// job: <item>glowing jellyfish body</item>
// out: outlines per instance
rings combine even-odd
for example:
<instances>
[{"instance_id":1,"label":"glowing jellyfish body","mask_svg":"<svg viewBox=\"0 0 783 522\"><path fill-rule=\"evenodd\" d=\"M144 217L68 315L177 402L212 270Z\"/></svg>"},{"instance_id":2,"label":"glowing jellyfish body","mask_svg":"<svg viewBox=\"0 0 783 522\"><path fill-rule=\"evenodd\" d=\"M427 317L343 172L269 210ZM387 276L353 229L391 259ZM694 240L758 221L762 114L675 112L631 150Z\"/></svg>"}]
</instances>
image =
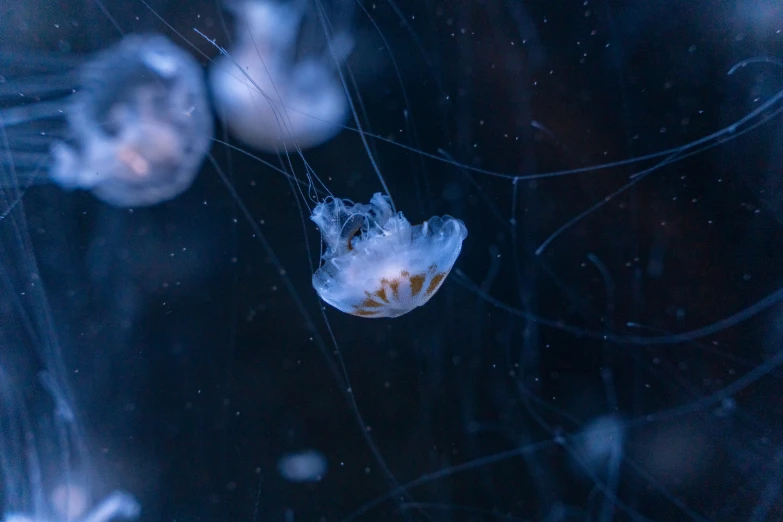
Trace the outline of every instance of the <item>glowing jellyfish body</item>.
<instances>
[{"instance_id":1,"label":"glowing jellyfish body","mask_svg":"<svg viewBox=\"0 0 783 522\"><path fill-rule=\"evenodd\" d=\"M338 199L330 199L317 205L310 218L318 225L327 248L323 258L323 265L313 274L312 283L322 300L343 312L363 317L398 317L426 303L440 287L459 255L468 231L463 222L450 216L434 217L420 225L412 226L401 212L394 213L388 197L376 192L368 204L354 204Z\"/></svg>"},{"instance_id":2,"label":"glowing jellyfish body","mask_svg":"<svg viewBox=\"0 0 783 522\"><path fill-rule=\"evenodd\" d=\"M214 102L218 113L234 136L248 145L264 151L280 152L295 145L304 150L325 143L339 132L347 117L349 108L343 86L337 74L335 61L339 62L347 58L352 48L352 39L344 32L333 37L329 46L316 56L297 56L297 47L306 2L283 3L263 0L238 1L231 9L236 18L236 44L230 51L230 57L223 56L217 59L210 72L210 81Z\"/></svg>"},{"instance_id":3,"label":"glowing jellyfish body","mask_svg":"<svg viewBox=\"0 0 783 522\"><path fill-rule=\"evenodd\" d=\"M8 132L11 149L5 161L14 164L19 183L46 180L39 170L48 167L50 180L64 188L89 190L98 198L113 206L126 207L153 205L174 198L190 187L210 146L213 124L201 68L190 55L161 35L129 35L115 45L99 53L80 69L73 94L62 99L41 101L33 104L0 110L0 120ZM37 144L49 148L32 154L22 150L27 144L14 138L29 136L31 131L18 131L20 126L64 116L67 120L66 136L45 139L40 132ZM29 86L35 79L26 78L23 83Z\"/></svg>"}]
</instances>

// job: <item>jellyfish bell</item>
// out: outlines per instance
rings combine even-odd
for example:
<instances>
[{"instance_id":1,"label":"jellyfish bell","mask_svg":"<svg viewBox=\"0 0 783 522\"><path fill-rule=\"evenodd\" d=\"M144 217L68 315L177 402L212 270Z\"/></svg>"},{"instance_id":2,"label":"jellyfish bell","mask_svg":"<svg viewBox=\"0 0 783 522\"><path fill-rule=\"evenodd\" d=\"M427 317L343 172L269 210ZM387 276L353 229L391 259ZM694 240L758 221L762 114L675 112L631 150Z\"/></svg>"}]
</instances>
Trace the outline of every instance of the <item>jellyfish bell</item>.
<instances>
[{"instance_id":1,"label":"jellyfish bell","mask_svg":"<svg viewBox=\"0 0 783 522\"><path fill-rule=\"evenodd\" d=\"M433 217L419 225L412 226L401 212L394 213L388 197L376 192L368 204L352 204L345 200L330 198L316 206L310 218L317 224L326 245L323 263L313 276L312 283L322 300L343 312L362 317L398 317L426 303L440 287L460 253L463 241L467 236L467 229L462 221L451 216Z\"/></svg>"},{"instance_id":2,"label":"jellyfish bell","mask_svg":"<svg viewBox=\"0 0 783 522\"><path fill-rule=\"evenodd\" d=\"M348 33L337 32L323 50L313 55L298 56L297 51L306 3L301 1L284 3L272 0L246 0L229 3L227 7L236 17L235 44L228 54L217 59L210 71L210 82L214 104L218 114L233 135L247 145L266 152L281 152L293 148L308 149L324 143L339 133L349 114L348 101L335 67L347 58L354 46Z\"/></svg>"},{"instance_id":3,"label":"jellyfish bell","mask_svg":"<svg viewBox=\"0 0 783 522\"><path fill-rule=\"evenodd\" d=\"M51 181L66 189L88 190L108 204L119 207L149 206L173 199L190 187L210 146L213 126L201 69L192 57L163 36L151 34L131 34L85 63L79 70L73 95L56 97L57 92L43 94L36 103L0 110L0 121L8 134L9 148L4 161L14 167L15 181L23 185L44 181ZM64 134L21 128L64 117L67 129ZM31 85L36 79L24 78L19 84ZM48 170L48 176L40 174L42 169Z\"/></svg>"},{"instance_id":4,"label":"jellyfish bell","mask_svg":"<svg viewBox=\"0 0 783 522\"><path fill-rule=\"evenodd\" d=\"M67 115L76 146L60 142L53 147L54 164L51 173L53 179L63 187L87 189L104 201L115 206L138 206L151 205L174 198L190 187L208 150L212 133L212 122L200 68L188 54L161 35L130 35L89 63L83 70L81 90L73 97Z\"/></svg>"}]
</instances>

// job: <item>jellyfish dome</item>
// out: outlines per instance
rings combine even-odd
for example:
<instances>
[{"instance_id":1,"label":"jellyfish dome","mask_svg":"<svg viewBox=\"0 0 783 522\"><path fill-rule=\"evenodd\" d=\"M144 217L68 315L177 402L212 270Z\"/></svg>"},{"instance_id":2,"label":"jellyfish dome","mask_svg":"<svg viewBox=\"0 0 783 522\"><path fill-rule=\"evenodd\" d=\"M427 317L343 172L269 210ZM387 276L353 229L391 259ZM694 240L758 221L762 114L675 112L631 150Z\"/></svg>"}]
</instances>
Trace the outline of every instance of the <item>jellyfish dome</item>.
<instances>
[{"instance_id":1,"label":"jellyfish dome","mask_svg":"<svg viewBox=\"0 0 783 522\"><path fill-rule=\"evenodd\" d=\"M236 17L236 44L230 51L230 55L218 58L210 71L210 82L214 103L218 113L234 136L246 144L263 151L274 153L295 146L304 149L312 148L329 140L341 131L350 111L344 88L338 77L336 66L347 58L353 48L353 40L345 31L333 35L325 49L309 55L297 56L298 47L306 2L281 2L265 0L248 0L231 3L227 6Z\"/></svg>"},{"instance_id":2,"label":"jellyfish dome","mask_svg":"<svg viewBox=\"0 0 783 522\"><path fill-rule=\"evenodd\" d=\"M322 300L343 312L362 317L398 317L426 303L440 287L460 253L463 241L467 236L467 229L462 221L451 216L433 217L420 225L412 226L401 212L394 213L389 197L376 192L368 204L353 204L349 201L331 198L317 205L310 216L318 226L326 246L322 266L313 274L312 283Z\"/></svg>"},{"instance_id":3,"label":"jellyfish dome","mask_svg":"<svg viewBox=\"0 0 783 522\"><path fill-rule=\"evenodd\" d=\"M114 46L102 52L82 68L79 91L69 99L66 113L70 134L70 140L57 142L52 146L53 163L50 171L51 179L64 188L90 190L98 198L114 206L124 207L152 205L174 198L190 187L209 148L213 127L212 117L207 100L202 70L191 56L161 35L129 35Z\"/></svg>"}]
</instances>

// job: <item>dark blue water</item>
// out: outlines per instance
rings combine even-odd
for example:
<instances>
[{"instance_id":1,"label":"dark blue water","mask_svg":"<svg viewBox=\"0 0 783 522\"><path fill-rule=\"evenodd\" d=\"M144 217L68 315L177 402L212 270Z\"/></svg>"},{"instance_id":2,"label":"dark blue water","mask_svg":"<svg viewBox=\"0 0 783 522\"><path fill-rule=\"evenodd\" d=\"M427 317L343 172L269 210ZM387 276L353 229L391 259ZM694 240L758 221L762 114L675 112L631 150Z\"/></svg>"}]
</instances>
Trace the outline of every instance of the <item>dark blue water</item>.
<instances>
[{"instance_id":1,"label":"dark blue water","mask_svg":"<svg viewBox=\"0 0 783 522\"><path fill-rule=\"evenodd\" d=\"M368 157L376 161L397 207L413 223L446 213L464 220L469 233L453 272L428 304L400 318L372 320L345 315L319 301L310 283L321 243L300 196L284 176L241 151L216 142L193 188L175 200L146 209L112 209L85 192L65 192L55 186L32 186L21 201L45 291L32 296L32 310L49 306L62 348L60 377L69 383L90 463L79 468L95 501L118 487L137 496L147 521L470 520L779 520L781 512L781 310L776 298L750 309L783 286L782 103L783 60L783 11L774 1L423 2L352 3L351 19L357 45L343 72L363 130L372 134L363 145L353 120L335 139L303 155L335 196L365 202L382 187ZM103 48L130 32L162 32L205 64L219 52L193 28L229 46L231 21L215 2L106 2L115 26L97 4L37 1L0 10L3 49L55 52L62 61ZM4 365L17 369L30 417L47 419L53 410L35 375L56 356L35 354L36 341L7 305L2 311ZM310 449L322 453L329 467L319 482L291 483L278 474L278 461L284 454ZM54 420L34 428L53 441L43 469L64 469ZM25 258L3 242L3 266L23 281ZM304 177L302 158L260 157ZM670 150L651 159L605 168L593 167ZM26 478L22 470L2 486L6 506L14 500L8 484ZM519 176L575 169L578 173L534 179ZM343 19L346 7L327 3L326 16ZM306 27L319 40L314 3ZM58 479L45 470L44 498ZM19 235L6 218L0 224L9 239ZM215 138L235 144L219 126ZM702 145L685 146L723 130ZM726 74L739 62L757 60Z\"/></svg>"}]
</instances>

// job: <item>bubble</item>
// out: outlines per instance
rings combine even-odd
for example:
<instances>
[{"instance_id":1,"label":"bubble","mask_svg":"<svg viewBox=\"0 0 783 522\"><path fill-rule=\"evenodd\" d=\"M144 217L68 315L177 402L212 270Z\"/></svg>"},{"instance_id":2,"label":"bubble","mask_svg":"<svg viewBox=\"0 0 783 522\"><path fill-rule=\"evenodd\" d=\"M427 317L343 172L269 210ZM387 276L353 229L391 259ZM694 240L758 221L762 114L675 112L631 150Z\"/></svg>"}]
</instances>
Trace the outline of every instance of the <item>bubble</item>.
<instances>
[{"instance_id":1,"label":"bubble","mask_svg":"<svg viewBox=\"0 0 783 522\"><path fill-rule=\"evenodd\" d=\"M278 471L285 480L292 482L310 482L319 481L323 478L327 471L327 462L324 456L315 450L307 450L300 452L284 455L278 460Z\"/></svg>"}]
</instances>

